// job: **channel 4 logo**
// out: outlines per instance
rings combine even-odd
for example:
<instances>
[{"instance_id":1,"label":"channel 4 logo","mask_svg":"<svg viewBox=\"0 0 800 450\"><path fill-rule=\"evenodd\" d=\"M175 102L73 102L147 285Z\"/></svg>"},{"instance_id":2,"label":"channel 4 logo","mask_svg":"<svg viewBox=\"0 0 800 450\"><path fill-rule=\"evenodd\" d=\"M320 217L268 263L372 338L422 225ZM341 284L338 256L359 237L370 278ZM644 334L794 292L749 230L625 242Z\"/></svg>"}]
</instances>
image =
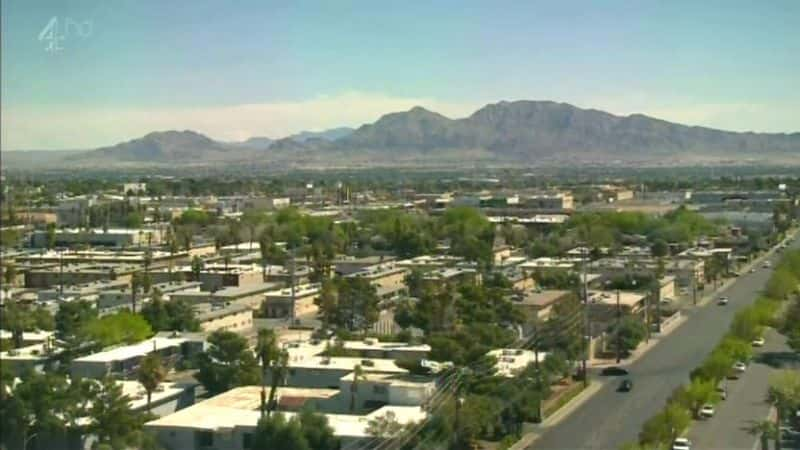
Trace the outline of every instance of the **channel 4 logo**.
<instances>
[{"instance_id":1,"label":"channel 4 logo","mask_svg":"<svg viewBox=\"0 0 800 450\"><path fill-rule=\"evenodd\" d=\"M57 53L65 50L65 42L71 39L85 39L91 36L93 31L93 22L90 20L77 20L70 17L59 18L58 16L53 16L44 27L38 35L38 40L44 44L44 50L49 53Z\"/></svg>"}]
</instances>

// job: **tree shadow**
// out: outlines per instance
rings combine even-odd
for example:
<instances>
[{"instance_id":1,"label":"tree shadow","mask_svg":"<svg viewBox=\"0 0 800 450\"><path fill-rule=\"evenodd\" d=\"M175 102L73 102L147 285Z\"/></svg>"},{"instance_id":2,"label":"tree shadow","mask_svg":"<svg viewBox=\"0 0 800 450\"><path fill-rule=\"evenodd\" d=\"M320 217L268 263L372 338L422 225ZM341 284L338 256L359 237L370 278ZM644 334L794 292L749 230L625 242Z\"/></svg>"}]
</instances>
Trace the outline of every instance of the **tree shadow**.
<instances>
[{"instance_id":1,"label":"tree shadow","mask_svg":"<svg viewBox=\"0 0 800 450\"><path fill-rule=\"evenodd\" d=\"M786 368L795 368L800 367L800 357L797 353L790 351L782 351L778 352L765 352L758 355L754 358L755 361L777 369Z\"/></svg>"}]
</instances>

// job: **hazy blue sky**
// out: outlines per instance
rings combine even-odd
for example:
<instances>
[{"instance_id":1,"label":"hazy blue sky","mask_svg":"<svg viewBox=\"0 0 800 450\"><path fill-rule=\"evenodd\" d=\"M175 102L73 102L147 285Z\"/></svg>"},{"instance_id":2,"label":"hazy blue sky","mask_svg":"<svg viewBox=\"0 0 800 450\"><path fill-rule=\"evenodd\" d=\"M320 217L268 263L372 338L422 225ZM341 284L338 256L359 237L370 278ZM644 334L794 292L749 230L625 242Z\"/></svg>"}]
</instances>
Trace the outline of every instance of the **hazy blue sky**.
<instances>
[{"instance_id":1,"label":"hazy blue sky","mask_svg":"<svg viewBox=\"0 0 800 450\"><path fill-rule=\"evenodd\" d=\"M279 137L295 131L372 122L382 114L420 104L453 117L466 116L485 103L519 99L547 99L624 114L641 112L670 120L734 130L800 131L800 1L517 1L344 1L310 2L228 1L4 0L2 6L2 145L4 149L86 148L116 143L155 130L192 128L218 139L234 140L256 135Z\"/></svg>"}]
</instances>

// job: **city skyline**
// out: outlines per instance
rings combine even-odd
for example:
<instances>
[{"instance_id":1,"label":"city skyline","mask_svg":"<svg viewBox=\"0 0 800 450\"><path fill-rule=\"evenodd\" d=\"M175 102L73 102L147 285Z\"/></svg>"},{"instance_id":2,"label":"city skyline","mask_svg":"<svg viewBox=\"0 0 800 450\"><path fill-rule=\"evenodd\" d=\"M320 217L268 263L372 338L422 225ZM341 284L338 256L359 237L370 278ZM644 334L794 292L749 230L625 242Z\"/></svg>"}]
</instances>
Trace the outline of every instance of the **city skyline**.
<instances>
[{"instance_id":1,"label":"city skyline","mask_svg":"<svg viewBox=\"0 0 800 450\"><path fill-rule=\"evenodd\" d=\"M764 5L712 2L704 4L612 1L590 7L577 2L555 5L546 3L493 5L470 2L414 3L392 8L358 1L345 4L240 2L224 7L215 2L193 2L191 8L177 4L84 1L71 3L10 1L3 4L2 81L2 149L80 149L112 145L156 130L191 129L226 142L257 136L280 137L296 132L370 123L384 114L420 105L453 118L467 116L484 104L517 99L552 100L619 114L642 113L674 122L738 131L791 132L800 130L800 119L794 113L800 104L800 93L793 89L800 37L792 28L800 5L786 1Z\"/></svg>"}]
</instances>

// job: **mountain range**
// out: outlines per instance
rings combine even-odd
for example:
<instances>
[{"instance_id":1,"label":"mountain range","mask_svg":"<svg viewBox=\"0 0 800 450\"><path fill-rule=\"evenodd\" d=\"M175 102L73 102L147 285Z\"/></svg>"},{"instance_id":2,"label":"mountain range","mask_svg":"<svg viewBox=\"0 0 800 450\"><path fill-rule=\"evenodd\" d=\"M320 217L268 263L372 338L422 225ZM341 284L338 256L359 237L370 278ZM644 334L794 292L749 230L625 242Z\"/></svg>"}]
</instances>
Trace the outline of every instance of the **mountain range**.
<instances>
[{"instance_id":1,"label":"mountain range","mask_svg":"<svg viewBox=\"0 0 800 450\"><path fill-rule=\"evenodd\" d=\"M674 123L638 114L620 116L597 110L548 101L504 101L484 106L467 117L455 120L417 106L408 111L386 114L373 123L363 125L356 129L340 128L319 132L303 132L278 140L257 137L236 143L219 142L193 131L175 131L155 132L134 140L103 148L70 154L63 163L77 166L174 164L209 165L220 163L290 162L297 166L307 163L317 165L384 165L434 162L471 163L479 161L513 164L583 164L620 162L635 163L752 162L800 164L800 133L740 133Z\"/></svg>"}]
</instances>

